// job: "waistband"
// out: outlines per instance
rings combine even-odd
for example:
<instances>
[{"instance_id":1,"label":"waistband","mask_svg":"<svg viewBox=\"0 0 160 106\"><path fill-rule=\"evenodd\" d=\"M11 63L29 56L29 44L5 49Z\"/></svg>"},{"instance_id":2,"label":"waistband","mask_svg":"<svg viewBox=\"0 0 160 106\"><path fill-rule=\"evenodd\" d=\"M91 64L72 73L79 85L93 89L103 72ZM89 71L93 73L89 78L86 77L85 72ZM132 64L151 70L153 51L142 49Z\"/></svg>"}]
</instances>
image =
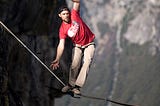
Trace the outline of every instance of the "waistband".
<instances>
[{"instance_id":1,"label":"waistband","mask_svg":"<svg viewBox=\"0 0 160 106\"><path fill-rule=\"evenodd\" d=\"M79 44L74 44L75 47L84 48L88 47L90 45L95 45L95 42L93 41L87 44L82 46Z\"/></svg>"}]
</instances>

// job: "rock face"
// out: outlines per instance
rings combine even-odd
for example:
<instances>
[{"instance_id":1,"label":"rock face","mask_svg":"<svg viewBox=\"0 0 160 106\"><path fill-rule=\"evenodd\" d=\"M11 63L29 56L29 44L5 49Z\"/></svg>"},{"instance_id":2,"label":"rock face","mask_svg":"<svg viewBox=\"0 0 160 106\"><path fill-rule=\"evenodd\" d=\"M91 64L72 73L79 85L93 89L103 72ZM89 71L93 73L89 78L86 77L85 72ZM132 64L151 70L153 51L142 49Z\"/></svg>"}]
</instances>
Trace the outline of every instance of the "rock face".
<instances>
[{"instance_id":1,"label":"rock face","mask_svg":"<svg viewBox=\"0 0 160 106\"><path fill-rule=\"evenodd\" d=\"M160 44L159 28L160 2L159 0L81 0L81 15L85 22L89 25L92 30L96 35L96 42L97 44L95 60L94 61L85 86L82 90L83 93L90 95L101 97L106 97L111 99L133 104L137 104L141 106L157 106L160 102L158 98L160 86L159 79L160 72L159 71L160 64L159 60ZM87 99L75 100L71 99L67 97L63 97L63 100L67 100L64 102L60 102L61 98L55 101L56 105L67 106L75 106L73 105L82 106L117 106L117 105L100 101ZM71 2L67 2L70 8L71 8Z\"/></svg>"},{"instance_id":2,"label":"rock face","mask_svg":"<svg viewBox=\"0 0 160 106\"><path fill-rule=\"evenodd\" d=\"M41 65L39 61L32 56L11 34L6 31L4 27L0 27L0 90L0 106L54 106L54 97L60 97L63 95L59 91L63 86L51 74ZM50 1L42 0L34 0L36 1L28 0L16 0L10 1L6 0L6 1L2 0L0 3L0 10L1 12L0 19L19 39L37 56L49 67L56 53L56 49L58 42L58 29L60 25L60 20L57 14L57 9L62 5L66 5L66 2L63 0L59 1L59 0ZM68 71L70 61L70 56L71 54L70 49L72 46L69 40L67 40L67 46L63 57L61 63L61 68L54 73L64 82L68 81L64 77Z\"/></svg>"},{"instance_id":3,"label":"rock face","mask_svg":"<svg viewBox=\"0 0 160 106\"><path fill-rule=\"evenodd\" d=\"M160 14L160 0L81 0L81 16L87 24L96 35L96 49L95 58L91 67L86 84L82 89L82 93L88 95L116 100L127 103L140 105L141 106L158 106L160 103L159 94L160 96L160 71L159 73L160 65L160 20L159 22ZM24 48L5 30L1 26L0 31L0 106L54 106L118 106L108 102L89 99L84 98L78 99L71 98L70 96L64 96L58 91L62 88L62 84L58 81ZM54 0L50 1L42 0L14 0L10 1L6 0L0 0L0 7L1 12L0 16L0 20L6 24L41 60L49 66L55 55L58 42L58 30L60 22L56 13L59 6L66 4L65 0ZM67 79L70 62L72 45L68 39L67 42L66 49L62 59L60 69L54 72L60 79L66 83ZM67 0L67 5L71 8L72 2Z\"/></svg>"}]
</instances>

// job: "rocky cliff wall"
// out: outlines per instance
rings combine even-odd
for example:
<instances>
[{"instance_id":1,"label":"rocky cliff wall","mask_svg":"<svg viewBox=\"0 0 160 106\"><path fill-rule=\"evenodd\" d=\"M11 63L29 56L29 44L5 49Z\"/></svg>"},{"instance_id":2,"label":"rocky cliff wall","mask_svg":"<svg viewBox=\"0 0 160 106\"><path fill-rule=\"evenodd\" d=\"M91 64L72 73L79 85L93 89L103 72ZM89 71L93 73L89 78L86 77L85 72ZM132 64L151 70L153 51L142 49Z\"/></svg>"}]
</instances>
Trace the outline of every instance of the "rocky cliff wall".
<instances>
[{"instance_id":1,"label":"rocky cliff wall","mask_svg":"<svg viewBox=\"0 0 160 106\"><path fill-rule=\"evenodd\" d=\"M60 97L63 95L59 91L63 86L38 62L11 34L7 32L4 27L1 26L0 29L0 90L0 105L3 106L54 106L54 97ZM59 0L50 1L42 0L34 0L36 1L28 0L16 0L10 1L6 0L2 0L0 3L0 9L1 13L0 16L0 20L32 51L35 55L39 57L41 61L49 67L56 53L56 47L58 43L58 29L60 25L60 21L57 14L57 9L62 5L66 5L66 2L63 0L59 1ZM61 69L54 72L59 78L65 82L67 77L64 77L68 71L70 59L70 49L72 45L68 39L67 45L61 63Z\"/></svg>"},{"instance_id":2,"label":"rocky cliff wall","mask_svg":"<svg viewBox=\"0 0 160 106\"><path fill-rule=\"evenodd\" d=\"M160 4L159 0L85 0L81 0L81 16L87 24L96 35L96 42L97 46L96 51L95 58L88 76L87 82L82 90L82 93L99 97L108 98L126 103L137 104L141 106L158 106L160 103L159 96L160 84L159 73L160 66L159 57L159 29L160 25L159 21L160 13ZM107 102L83 98L79 99L74 99L69 96L63 96L55 89L59 89L62 87L60 83L48 73L44 67L29 53L8 33L1 27L0 46L0 78L1 90L0 95L1 99L0 104L7 106L9 105L14 106L20 105L33 106L37 105L42 106L46 105L51 106L54 104L58 106L117 106ZM0 18L9 28L11 28L18 37L46 64L49 66L55 55L55 52L58 41L58 28L60 24L60 21L55 14L60 5L65 4L65 0L56 0L52 1L38 0L33 1L29 0L17 0L9 1L1 0L0 5L1 13ZM71 44L68 42L65 53L61 62L62 66L60 70L54 71L65 83L70 61L70 56ZM67 5L71 8L71 2L67 0ZM54 100L55 97L60 97Z\"/></svg>"},{"instance_id":3,"label":"rocky cliff wall","mask_svg":"<svg viewBox=\"0 0 160 106\"><path fill-rule=\"evenodd\" d=\"M85 0L81 0L81 15L86 23L88 24L96 36L96 44L97 44L95 60L94 61L85 86L82 90L83 93L99 97L106 97L111 99L116 100L122 101L128 103L138 104L141 106L154 106L159 105L160 100L158 99L159 91L158 93L160 83L158 83L160 80L158 77L160 75L159 70L160 65L159 58L159 24L160 4L160 0ZM82 106L118 106L113 104L100 101L87 99L75 100L71 99L67 97L62 98L67 101L60 103L61 99L56 101L56 105L70 106L75 105ZM71 2L67 2L71 9ZM149 99L152 97L154 99Z\"/></svg>"}]
</instances>

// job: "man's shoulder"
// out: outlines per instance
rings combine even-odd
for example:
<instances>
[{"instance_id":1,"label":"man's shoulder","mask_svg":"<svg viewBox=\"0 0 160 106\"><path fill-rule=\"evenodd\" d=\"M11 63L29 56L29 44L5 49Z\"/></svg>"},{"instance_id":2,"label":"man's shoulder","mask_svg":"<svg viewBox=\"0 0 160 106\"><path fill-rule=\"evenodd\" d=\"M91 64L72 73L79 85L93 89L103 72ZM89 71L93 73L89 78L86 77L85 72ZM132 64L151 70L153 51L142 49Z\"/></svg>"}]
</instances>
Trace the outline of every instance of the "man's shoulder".
<instances>
[{"instance_id":1,"label":"man's shoulder","mask_svg":"<svg viewBox=\"0 0 160 106\"><path fill-rule=\"evenodd\" d=\"M63 22L62 21L59 31L62 32L66 33L66 32L71 25L72 24L66 24Z\"/></svg>"}]
</instances>

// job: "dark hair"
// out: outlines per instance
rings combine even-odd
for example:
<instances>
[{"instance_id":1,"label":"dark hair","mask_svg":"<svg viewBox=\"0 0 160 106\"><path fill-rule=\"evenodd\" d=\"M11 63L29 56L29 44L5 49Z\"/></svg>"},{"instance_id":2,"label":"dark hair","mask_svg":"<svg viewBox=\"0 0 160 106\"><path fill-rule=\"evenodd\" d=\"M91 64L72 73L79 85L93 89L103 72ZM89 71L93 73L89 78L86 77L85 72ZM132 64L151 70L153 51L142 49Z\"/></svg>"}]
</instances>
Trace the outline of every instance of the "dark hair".
<instances>
[{"instance_id":1,"label":"dark hair","mask_svg":"<svg viewBox=\"0 0 160 106\"><path fill-rule=\"evenodd\" d=\"M68 7L66 6L61 6L58 11L58 15L59 14L63 11L70 11Z\"/></svg>"}]
</instances>

